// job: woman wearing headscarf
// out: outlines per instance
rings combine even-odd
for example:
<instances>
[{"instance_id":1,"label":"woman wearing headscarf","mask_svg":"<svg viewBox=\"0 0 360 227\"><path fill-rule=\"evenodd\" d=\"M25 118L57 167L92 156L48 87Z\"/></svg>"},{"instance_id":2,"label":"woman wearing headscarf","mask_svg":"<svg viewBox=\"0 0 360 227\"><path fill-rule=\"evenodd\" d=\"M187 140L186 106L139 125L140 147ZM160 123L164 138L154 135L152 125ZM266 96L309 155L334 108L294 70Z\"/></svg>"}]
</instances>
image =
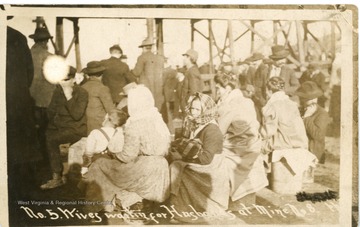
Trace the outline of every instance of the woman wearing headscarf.
<instances>
[{"instance_id":1,"label":"woman wearing headscarf","mask_svg":"<svg viewBox=\"0 0 360 227\"><path fill-rule=\"evenodd\" d=\"M95 161L90 167L88 173L84 175L84 181L88 183L86 190L86 201L97 201L96 205L92 206L86 206L92 211L98 211L105 208L105 211L111 211L112 207L110 202L115 198L121 202L122 207L128 207L144 199L161 203L169 197L169 172L168 163L165 157L167 155L170 143L170 133L160 114L155 106L153 97L149 89L141 85L129 90L128 97L128 110L130 116L125 125L124 146L122 147L117 145L116 141L110 140L108 150L112 155L113 159L102 158ZM113 138L117 138L116 133Z\"/></svg>"},{"instance_id":2,"label":"woman wearing headscarf","mask_svg":"<svg viewBox=\"0 0 360 227\"><path fill-rule=\"evenodd\" d=\"M306 133L305 127L296 103L289 98L289 96L284 93L285 81L280 77L271 77L267 83L266 90L268 98L266 105L262 108L263 120L262 126L260 132L264 140L263 149L263 153L267 154L269 158L268 161L272 163L273 167L279 163L284 158L290 168L290 172L295 176L301 178L303 173L316 159L314 155L308 151L308 139ZM285 192L287 190L290 192L289 188L278 189ZM275 173L272 168L272 173L274 176Z\"/></svg>"},{"instance_id":3,"label":"woman wearing headscarf","mask_svg":"<svg viewBox=\"0 0 360 227\"><path fill-rule=\"evenodd\" d=\"M229 76L223 75L214 76L216 89L219 100L217 104L219 116L218 118L219 128L224 136L223 151L226 157L226 165L230 178L231 191L230 195L230 199L234 202L246 196L255 202L255 192L256 192L268 185L268 184L261 154L261 140L259 132L259 124L254 105L251 99L244 97L241 91L237 87L237 81ZM229 209L240 209L229 202Z\"/></svg>"},{"instance_id":4,"label":"woman wearing headscarf","mask_svg":"<svg viewBox=\"0 0 360 227\"><path fill-rule=\"evenodd\" d=\"M217 108L215 103L210 96L200 93L195 93L195 95L190 97L188 104L185 109L187 115L184 122L183 131L183 137L175 141L175 152L178 152L181 160L176 160L170 165L171 189L170 202L178 212L194 212L194 211L220 214L227 209L228 205L229 189L229 182L224 164L224 157L222 154L223 137L216 121L217 113ZM192 218L176 215L174 219L185 222L195 222Z\"/></svg>"}]
</instances>

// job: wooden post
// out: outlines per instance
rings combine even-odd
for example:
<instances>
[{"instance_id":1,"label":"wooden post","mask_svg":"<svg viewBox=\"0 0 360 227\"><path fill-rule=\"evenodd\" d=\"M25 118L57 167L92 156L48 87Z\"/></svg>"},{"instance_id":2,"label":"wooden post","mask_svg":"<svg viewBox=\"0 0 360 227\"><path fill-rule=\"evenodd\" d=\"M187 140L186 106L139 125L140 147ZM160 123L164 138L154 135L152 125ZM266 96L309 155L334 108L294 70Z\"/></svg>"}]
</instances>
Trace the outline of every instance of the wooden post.
<instances>
[{"instance_id":1,"label":"wooden post","mask_svg":"<svg viewBox=\"0 0 360 227\"><path fill-rule=\"evenodd\" d=\"M251 53L253 53L255 45L255 34L252 30L251 35ZM250 21L251 27L254 28L255 24L255 22L254 21Z\"/></svg>"},{"instance_id":2,"label":"wooden post","mask_svg":"<svg viewBox=\"0 0 360 227\"><path fill-rule=\"evenodd\" d=\"M305 61L304 50L303 39L301 33L301 23L300 21L296 21L295 23L296 25L297 35L298 51L298 56L299 54L298 59L299 61L302 65Z\"/></svg>"},{"instance_id":3,"label":"wooden post","mask_svg":"<svg viewBox=\"0 0 360 227\"><path fill-rule=\"evenodd\" d=\"M308 46L308 24L306 22L302 22L305 24L303 24L304 30L304 49L305 59L307 62L308 51L309 47Z\"/></svg>"},{"instance_id":4,"label":"wooden post","mask_svg":"<svg viewBox=\"0 0 360 227\"><path fill-rule=\"evenodd\" d=\"M275 35L275 31L276 32L278 28L277 23L277 21L273 21L273 31ZM275 44L273 45L276 45L278 44L278 38L276 34L274 37L273 43Z\"/></svg>"},{"instance_id":5,"label":"wooden post","mask_svg":"<svg viewBox=\"0 0 360 227\"><path fill-rule=\"evenodd\" d=\"M163 32L163 19L155 19L156 25L156 40L157 54L160 55L164 56L164 49Z\"/></svg>"},{"instance_id":6,"label":"wooden post","mask_svg":"<svg viewBox=\"0 0 360 227\"><path fill-rule=\"evenodd\" d=\"M228 36L229 40L230 54L231 61L233 66L235 65L235 56L234 51L235 53L234 46L234 41L233 34L232 21L230 20L228 20Z\"/></svg>"},{"instance_id":7,"label":"wooden post","mask_svg":"<svg viewBox=\"0 0 360 227\"><path fill-rule=\"evenodd\" d=\"M63 30L63 18L61 17L57 17L56 20L56 44L58 51L58 55L64 56L64 47Z\"/></svg>"},{"instance_id":8,"label":"wooden post","mask_svg":"<svg viewBox=\"0 0 360 227\"><path fill-rule=\"evenodd\" d=\"M337 23L333 21L329 22L331 23L331 52L333 59L334 59L336 51L336 41L335 26L336 26L335 23Z\"/></svg>"},{"instance_id":9,"label":"wooden post","mask_svg":"<svg viewBox=\"0 0 360 227\"><path fill-rule=\"evenodd\" d=\"M191 28L191 49L194 49L194 34L195 30L194 26L195 22L194 20L190 20Z\"/></svg>"},{"instance_id":10,"label":"wooden post","mask_svg":"<svg viewBox=\"0 0 360 227\"><path fill-rule=\"evenodd\" d=\"M152 18L148 18L146 19L147 29L147 36L151 41L152 43L154 40L154 19Z\"/></svg>"},{"instance_id":11,"label":"wooden post","mask_svg":"<svg viewBox=\"0 0 360 227\"><path fill-rule=\"evenodd\" d=\"M209 62L210 70L210 74L213 74L215 71L213 61L213 45L214 39L212 29L212 20L208 20L209 39L208 41L209 43Z\"/></svg>"},{"instance_id":12,"label":"wooden post","mask_svg":"<svg viewBox=\"0 0 360 227\"><path fill-rule=\"evenodd\" d=\"M75 42L75 50L76 64L76 68L78 72L80 72L82 68L81 61L80 53L79 40L79 33L78 18L76 18L73 22L73 26Z\"/></svg>"}]
</instances>

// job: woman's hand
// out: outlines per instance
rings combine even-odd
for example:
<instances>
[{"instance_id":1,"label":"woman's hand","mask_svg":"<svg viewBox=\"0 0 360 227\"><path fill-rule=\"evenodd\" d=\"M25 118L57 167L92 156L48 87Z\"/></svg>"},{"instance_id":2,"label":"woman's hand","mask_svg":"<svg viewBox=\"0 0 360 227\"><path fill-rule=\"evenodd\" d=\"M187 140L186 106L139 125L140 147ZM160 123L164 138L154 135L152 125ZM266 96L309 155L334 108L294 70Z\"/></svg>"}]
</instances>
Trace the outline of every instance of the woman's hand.
<instances>
[{"instance_id":1,"label":"woman's hand","mask_svg":"<svg viewBox=\"0 0 360 227\"><path fill-rule=\"evenodd\" d=\"M170 163L177 160L181 160L182 158L181 154L175 150L173 148L170 153L169 151L169 161L168 159L169 163Z\"/></svg>"}]
</instances>

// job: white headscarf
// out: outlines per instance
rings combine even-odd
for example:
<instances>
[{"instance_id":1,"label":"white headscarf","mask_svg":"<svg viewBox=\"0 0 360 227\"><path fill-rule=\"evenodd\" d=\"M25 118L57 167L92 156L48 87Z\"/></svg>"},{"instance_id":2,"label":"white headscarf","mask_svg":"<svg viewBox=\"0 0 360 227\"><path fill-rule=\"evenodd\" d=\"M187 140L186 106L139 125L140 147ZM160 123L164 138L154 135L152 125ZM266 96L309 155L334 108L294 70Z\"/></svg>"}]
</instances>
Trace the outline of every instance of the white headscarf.
<instances>
[{"instance_id":1,"label":"white headscarf","mask_svg":"<svg viewBox=\"0 0 360 227\"><path fill-rule=\"evenodd\" d=\"M133 120L145 118L149 114L153 115L155 113L159 114L157 109L155 106L155 102L152 94L148 88L143 85L138 85L134 88L129 90L128 99L128 110L130 117L129 119Z\"/></svg>"},{"instance_id":2,"label":"white headscarf","mask_svg":"<svg viewBox=\"0 0 360 227\"><path fill-rule=\"evenodd\" d=\"M128 94L128 111L130 116L126 124L130 124L132 122L144 119L153 122L155 126L154 130L160 134L161 141L166 141L170 142L170 134L169 130L163 120L162 117L155 106L155 102L152 94L148 88L143 85L138 85L138 86L130 90Z\"/></svg>"}]
</instances>

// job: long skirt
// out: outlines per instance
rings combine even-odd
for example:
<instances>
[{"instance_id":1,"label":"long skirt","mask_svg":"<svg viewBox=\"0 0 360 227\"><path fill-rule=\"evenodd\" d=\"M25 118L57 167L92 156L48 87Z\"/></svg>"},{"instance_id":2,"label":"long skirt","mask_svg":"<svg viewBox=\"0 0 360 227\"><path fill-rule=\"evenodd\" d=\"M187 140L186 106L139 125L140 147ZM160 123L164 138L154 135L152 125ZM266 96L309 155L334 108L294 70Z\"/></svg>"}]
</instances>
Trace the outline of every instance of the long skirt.
<instances>
[{"instance_id":1,"label":"long skirt","mask_svg":"<svg viewBox=\"0 0 360 227\"><path fill-rule=\"evenodd\" d=\"M170 184L168 163L164 157L160 156L139 156L136 160L129 163L123 163L116 159L98 159L90 166L89 171L84 177L84 181L86 184L86 201L93 201L95 205L87 206L85 210L94 212L99 211L109 205L115 196L119 197L125 200L127 199L124 195L131 195L135 194L144 199L157 202L164 202L169 196ZM120 201L128 206L133 205L129 201ZM133 198L128 198L130 200Z\"/></svg>"},{"instance_id":2,"label":"long skirt","mask_svg":"<svg viewBox=\"0 0 360 227\"><path fill-rule=\"evenodd\" d=\"M262 156L257 153L253 153L249 152L248 155L241 155L236 154L229 150L224 148L224 153L226 156L226 165L230 179L231 191L230 196L232 201L235 201L247 195L258 191L267 186L268 182L263 162Z\"/></svg>"},{"instance_id":3,"label":"long skirt","mask_svg":"<svg viewBox=\"0 0 360 227\"><path fill-rule=\"evenodd\" d=\"M210 215L220 216L225 213L225 211L228 207L228 201L230 188L229 185L229 180L226 169L224 165L224 155L215 155L211 164L207 165L203 165L188 163L181 161L175 161L170 165L171 177L171 189L170 202L174 209L181 215L177 215L173 218L185 222L196 222L191 218L184 216L182 212L205 212ZM197 221L201 221L198 218Z\"/></svg>"}]
</instances>

